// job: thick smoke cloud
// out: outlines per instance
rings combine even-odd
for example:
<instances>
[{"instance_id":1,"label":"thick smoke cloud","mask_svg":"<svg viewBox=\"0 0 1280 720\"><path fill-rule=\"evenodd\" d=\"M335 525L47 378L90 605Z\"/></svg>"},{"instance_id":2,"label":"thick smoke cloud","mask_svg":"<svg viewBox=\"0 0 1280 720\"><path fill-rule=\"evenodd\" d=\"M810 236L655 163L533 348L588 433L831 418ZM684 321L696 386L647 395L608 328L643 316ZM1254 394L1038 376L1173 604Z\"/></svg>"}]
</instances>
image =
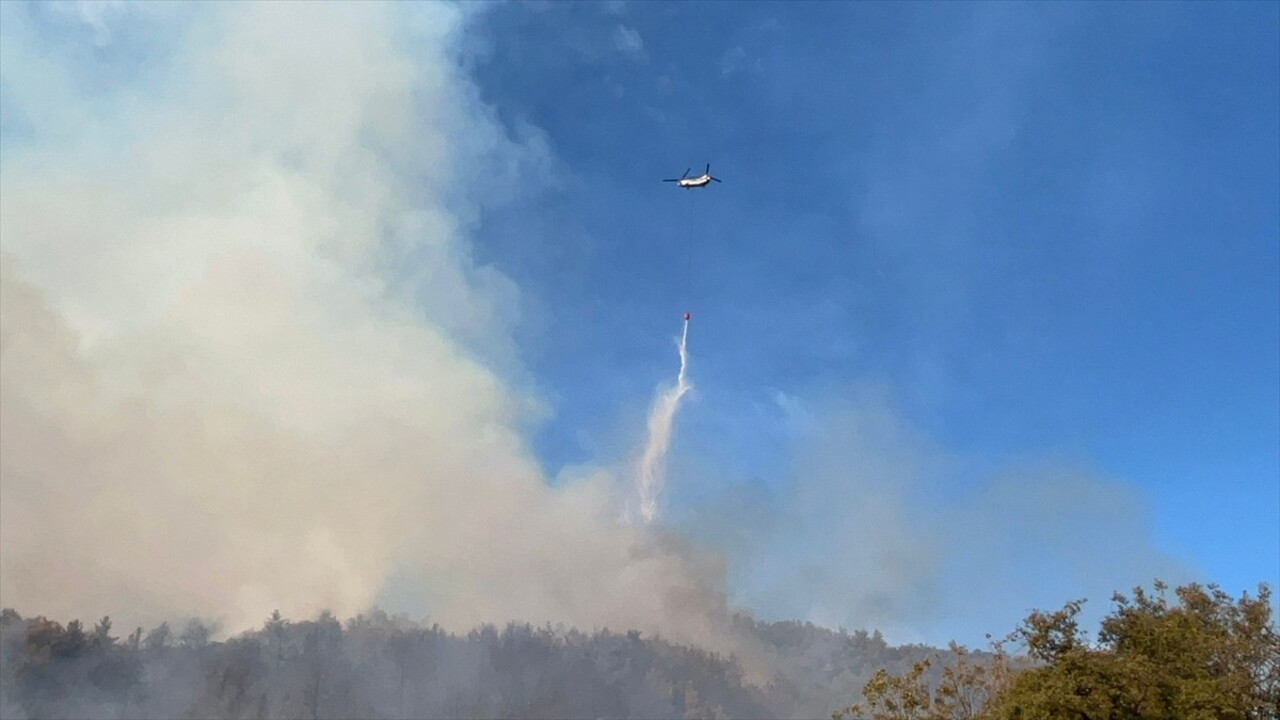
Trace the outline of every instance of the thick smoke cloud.
<instances>
[{"instance_id":1,"label":"thick smoke cloud","mask_svg":"<svg viewBox=\"0 0 1280 720\"><path fill-rule=\"evenodd\" d=\"M551 490L521 439L539 410L537 400L512 382L518 292L502 275L471 262L466 228L482 208L465 198L482 193L491 203L552 178L553 163L536 137L512 137L491 116L461 72L455 54L466 17L454 6L205 6L197 18L150 18L164 30L123 51L168 57L168 70L147 69L146 93L130 84L127 69L91 93L92 74L73 51L36 55L39 7L5 8L5 121L26 123L27 134L5 150L0 231L3 241L1 604L59 617L90 617L109 611L123 627L189 614L219 619L228 632L256 625L274 608L302 618L327 608L344 617L364 610L385 593L391 576L431 619L456 629L496 618L657 629L702 640L706 610L720 605L689 553L618 524L614 485L602 472Z\"/></svg>"},{"instance_id":2,"label":"thick smoke cloud","mask_svg":"<svg viewBox=\"0 0 1280 720\"><path fill-rule=\"evenodd\" d=\"M556 162L537 133L512 134L479 99L456 56L472 5L130 5L93 15L77 43L72 13L1 3L0 114L5 130L0 203L0 605L63 619L111 614L120 629L193 615L219 620L227 633L258 625L273 608L299 619L327 609L344 618L386 601L455 630L508 619L656 630L680 640L726 647L716 635L725 611L722 560L660 530L619 523L620 489L607 467L585 469L551 487L524 442L544 408L524 384L512 330L520 320L520 290L500 273L472 262L467 235L487 205L557 183ZM1106 478L1058 464L1021 471L958 495L944 487L949 461L874 395L841 392L839 406L787 411L805 420L783 512L734 496L699 522L735 536L740 599L765 615L886 629L894 639L943 640L959 632L1004 631L1029 609L1085 594L1095 598L1181 569L1150 546L1141 500ZM1034 563L1062 568L1060 582L1028 587Z\"/></svg>"}]
</instances>

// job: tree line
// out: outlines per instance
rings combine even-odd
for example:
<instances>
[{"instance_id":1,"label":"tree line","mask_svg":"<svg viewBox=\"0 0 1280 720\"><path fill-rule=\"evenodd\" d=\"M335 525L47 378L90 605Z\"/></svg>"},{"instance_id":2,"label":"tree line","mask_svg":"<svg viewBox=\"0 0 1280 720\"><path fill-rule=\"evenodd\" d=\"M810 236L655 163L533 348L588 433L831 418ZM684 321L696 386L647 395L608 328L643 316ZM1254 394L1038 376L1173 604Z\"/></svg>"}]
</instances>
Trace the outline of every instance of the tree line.
<instances>
[{"instance_id":1,"label":"tree line","mask_svg":"<svg viewBox=\"0 0 1280 720\"><path fill-rule=\"evenodd\" d=\"M10 718L247 718L682 717L699 718L764 717L770 715L761 691L745 684L734 660L633 632L619 634L604 630L594 633L512 624L501 630L487 624L461 636L376 612L341 623L327 612L314 620L293 622L273 613L260 630L212 643L208 626L195 619L177 631L164 624L144 634L140 628L124 638L114 637L109 617L89 629L76 620L64 625L41 617L25 619L7 609L0 618L0 650L3 662L1 717Z\"/></svg>"},{"instance_id":2,"label":"tree line","mask_svg":"<svg viewBox=\"0 0 1280 720\"><path fill-rule=\"evenodd\" d=\"M22 720L53 718L648 718L834 718L838 720L1157 720L1256 720L1280 718L1280 646L1268 587L1234 599L1213 586L1187 585L1172 591L1157 581L1153 591L1119 595L1094 640L1080 627L1081 600L1054 612L1033 612L1015 632L980 652L953 643L948 649L888 644L878 632L833 630L798 622L763 622L741 614L732 619L733 653L714 652L635 632L592 631L523 624L483 625L463 635L376 611L341 622L329 613L297 622L274 613L257 629L222 640L200 619L117 635L108 616L87 626L0 611L0 718Z\"/></svg>"},{"instance_id":3,"label":"tree line","mask_svg":"<svg viewBox=\"0 0 1280 720\"><path fill-rule=\"evenodd\" d=\"M328 612L312 620L292 621L275 612L257 629L217 642L213 628L199 619L116 636L109 616L98 620L91 630L75 619L65 624L43 617L24 618L11 609L0 612L0 718L366 718L732 718L825 717L880 669L903 670L937 649L919 645L893 646L879 632L831 630L805 622L763 622L744 615L735 615L725 632L736 639L737 652L713 652L633 631L620 633L604 629L588 633L571 628L518 624L481 626L463 635L377 611L341 622Z\"/></svg>"}]
</instances>

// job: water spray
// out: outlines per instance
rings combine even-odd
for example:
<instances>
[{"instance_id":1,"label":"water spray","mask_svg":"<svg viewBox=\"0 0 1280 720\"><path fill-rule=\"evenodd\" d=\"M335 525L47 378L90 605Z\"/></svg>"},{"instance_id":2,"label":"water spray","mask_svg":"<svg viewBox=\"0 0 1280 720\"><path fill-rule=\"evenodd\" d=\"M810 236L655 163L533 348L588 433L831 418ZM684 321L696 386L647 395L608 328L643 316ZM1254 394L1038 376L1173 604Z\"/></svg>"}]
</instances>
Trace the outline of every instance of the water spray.
<instances>
[{"instance_id":1,"label":"water spray","mask_svg":"<svg viewBox=\"0 0 1280 720\"><path fill-rule=\"evenodd\" d=\"M648 418L648 432L647 441L639 463L638 474L640 501L640 513L645 524L650 523L656 518L658 498L665 484L666 476L665 460L670 441L674 418L682 398L691 387L687 380L687 339L691 315L687 311L684 315L683 330L678 346L680 361L680 367L675 386L665 389L656 397Z\"/></svg>"}]
</instances>

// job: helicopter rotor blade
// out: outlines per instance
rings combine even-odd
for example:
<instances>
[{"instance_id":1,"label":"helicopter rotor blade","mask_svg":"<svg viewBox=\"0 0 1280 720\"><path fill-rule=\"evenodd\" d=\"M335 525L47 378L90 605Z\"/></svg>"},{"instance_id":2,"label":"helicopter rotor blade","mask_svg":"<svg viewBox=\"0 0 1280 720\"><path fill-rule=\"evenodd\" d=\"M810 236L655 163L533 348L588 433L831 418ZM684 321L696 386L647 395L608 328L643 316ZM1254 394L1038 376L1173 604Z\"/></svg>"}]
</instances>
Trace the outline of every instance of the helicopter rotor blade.
<instances>
[{"instance_id":1,"label":"helicopter rotor blade","mask_svg":"<svg viewBox=\"0 0 1280 720\"><path fill-rule=\"evenodd\" d=\"M682 179L687 177L689 173L691 170L691 168L688 168L681 177Z\"/></svg>"},{"instance_id":2,"label":"helicopter rotor blade","mask_svg":"<svg viewBox=\"0 0 1280 720\"><path fill-rule=\"evenodd\" d=\"M704 172L704 174L709 176L710 163L707 163Z\"/></svg>"},{"instance_id":3,"label":"helicopter rotor blade","mask_svg":"<svg viewBox=\"0 0 1280 720\"><path fill-rule=\"evenodd\" d=\"M663 179L662 182L677 182L681 179L678 178L676 179Z\"/></svg>"},{"instance_id":4,"label":"helicopter rotor blade","mask_svg":"<svg viewBox=\"0 0 1280 720\"><path fill-rule=\"evenodd\" d=\"M716 182L722 182L719 178L711 177L709 176L711 180L715 181Z\"/></svg>"}]
</instances>

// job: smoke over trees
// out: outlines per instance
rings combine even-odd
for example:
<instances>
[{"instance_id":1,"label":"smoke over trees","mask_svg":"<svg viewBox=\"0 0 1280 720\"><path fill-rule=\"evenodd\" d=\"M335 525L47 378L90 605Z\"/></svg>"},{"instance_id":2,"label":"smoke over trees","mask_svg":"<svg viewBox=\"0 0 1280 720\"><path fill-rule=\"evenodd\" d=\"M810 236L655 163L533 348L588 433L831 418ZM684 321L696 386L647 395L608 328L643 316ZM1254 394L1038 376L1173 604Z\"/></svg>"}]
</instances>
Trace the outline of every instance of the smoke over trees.
<instances>
[{"instance_id":1,"label":"smoke over trees","mask_svg":"<svg viewBox=\"0 0 1280 720\"><path fill-rule=\"evenodd\" d=\"M209 625L192 619L176 637L168 624L118 637L108 616L88 628L78 619L63 625L44 617L24 618L10 608L0 614L0 716L7 718L462 718L814 718L893 720L997 720L1032 717L1230 718L1261 720L1280 712L1280 642L1266 585L1236 600L1215 587L1181 586L1170 603L1163 583L1151 594L1138 587L1130 598L1119 594L1094 643L1079 625L1080 600L1053 612L1034 612L991 652L974 652L954 643L945 651L918 645L890 646L878 633L834 631L798 622L766 623L739 614L731 620L738 652L716 652L641 633L511 623L502 629L487 623L461 635L375 610L342 622L329 612L296 623L275 612L259 628L217 642Z\"/></svg>"},{"instance_id":2,"label":"smoke over trees","mask_svg":"<svg viewBox=\"0 0 1280 720\"><path fill-rule=\"evenodd\" d=\"M0 624L0 704L4 718L151 718L194 717L256 718L601 717L698 718L820 717L863 684L877 667L904 668L928 654L928 647L891 647L877 633L832 631L804 623L761 623L742 616L734 620L753 658L712 652L633 631L619 633L604 629L588 633L562 626L482 625L463 635L376 611L341 622L330 613L295 623L274 612L260 628L220 641L210 641L211 628L194 619L178 635L166 624L117 638L107 617L88 630L77 619L63 624L41 617L25 618L6 609Z\"/></svg>"}]
</instances>

